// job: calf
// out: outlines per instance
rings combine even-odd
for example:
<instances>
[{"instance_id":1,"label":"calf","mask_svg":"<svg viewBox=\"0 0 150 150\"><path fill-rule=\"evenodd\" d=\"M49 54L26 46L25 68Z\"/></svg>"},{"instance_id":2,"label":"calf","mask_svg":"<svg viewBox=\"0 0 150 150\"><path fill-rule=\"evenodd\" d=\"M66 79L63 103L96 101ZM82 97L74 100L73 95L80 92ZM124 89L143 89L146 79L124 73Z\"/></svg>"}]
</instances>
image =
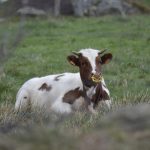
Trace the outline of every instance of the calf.
<instances>
[{"instance_id":1,"label":"calf","mask_svg":"<svg viewBox=\"0 0 150 150\"><path fill-rule=\"evenodd\" d=\"M106 86L106 85L102 76L102 65L108 63L112 58L112 54L108 53L101 55L105 51L100 51L92 49L82 49L77 53L73 52L73 54L67 57L68 62L75 66L79 67L79 73L67 73L52 75L41 77L33 78L24 83L18 92L15 107L16 110L25 109L30 103L32 108L33 107L37 106L41 108L45 108L47 110L52 110L59 113L71 113L73 109L79 109L81 106L86 105L88 109L93 113L95 113L95 109L99 102L103 99L109 108L111 103L109 91Z\"/></svg>"}]
</instances>

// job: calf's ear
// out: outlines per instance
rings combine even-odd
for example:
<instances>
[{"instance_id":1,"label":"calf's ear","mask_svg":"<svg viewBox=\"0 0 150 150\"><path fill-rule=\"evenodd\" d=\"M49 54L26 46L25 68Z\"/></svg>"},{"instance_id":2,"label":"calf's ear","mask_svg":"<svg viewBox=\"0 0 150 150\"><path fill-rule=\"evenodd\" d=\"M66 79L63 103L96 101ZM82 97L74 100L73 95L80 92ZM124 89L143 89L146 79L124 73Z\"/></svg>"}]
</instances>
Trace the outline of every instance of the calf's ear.
<instances>
[{"instance_id":1,"label":"calf's ear","mask_svg":"<svg viewBox=\"0 0 150 150\"><path fill-rule=\"evenodd\" d=\"M68 62L72 65L75 66L79 66L80 62L79 64L79 58L73 55L69 55L67 58Z\"/></svg>"},{"instance_id":2,"label":"calf's ear","mask_svg":"<svg viewBox=\"0 0 150 150\"><path fill-rule=\"evenodd\" d=\"M112 55L111 53L107 53L102 56L101 57L102 64L107 64L111 61L113 56Z\"/></svg>"}]
</instances>

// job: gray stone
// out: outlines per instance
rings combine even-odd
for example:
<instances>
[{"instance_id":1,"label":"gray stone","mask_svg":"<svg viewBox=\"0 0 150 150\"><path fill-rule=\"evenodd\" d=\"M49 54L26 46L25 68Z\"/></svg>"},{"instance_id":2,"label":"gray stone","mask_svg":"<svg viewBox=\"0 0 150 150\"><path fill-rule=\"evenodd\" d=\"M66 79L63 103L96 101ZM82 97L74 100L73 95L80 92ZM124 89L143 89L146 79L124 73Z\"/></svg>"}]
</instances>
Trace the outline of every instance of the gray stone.
<instances>
[{"instance_id":1,"label":"gray stone","mask_svg":"<svg viewBox=\"0 0 150 150\"><path fill-rule=\"evenodd\" d=\"M0 3L4 3L8 1L9 0L0 0Z\"/></svg>"},{"instance_id":2,"label":"gray stone","mask_svg":"<svg viewBox=\"0 0 150 150\"><path fill-rule=\"evenodd\" d=\"M97 15L113 14L119 14L123 17L127 16L125 15L128 14L133 14L141 12L136 7L132 6L133 5L129 3L124 0L100 0L102 1L98 4L96 12Z\"/></svg>"},{"instance_id":3,"label":"gray stone","mask_svg":"<svg viewBox=\"0 0 150 150\"><path fill-rule=\"evenodd\" d=\"M43 10L39 9L37 9L33 7L25 6L27 7L19 8L21 9L17 10L17 12L19 15L23 15L36 16L45 16L46 14L47 13Z\"/></svg>"},{"instance_id":4,"label":"gray stone","mask_svg":"<svg viewBox=\"0 0 150 150\"><path fill-rule=\"evenodd\" d=\"M93 0L72 0L73 9L74 11L74 15L77 16L81 17L85 15L89 15L89 11L92 6Z\"/></svg>"},{"instance_id":5,"label":"gray stone","mask_svg":"<svg viewBox=\"0 0 150 150\"><path fill-rule=\"evenodd\" d=\"M121 14L124 18L125 14L125 11L123 7L122 0L100 0L102 1L98 4L97 9L97 13L96 11L97 15L114 14Z\"/></svg>"},{"instance_id":6,"label":"gray stone","mask_svg":"<svg viewBox=\"0 0 150 150\"><path fill-rule=\"evenodd\" d=\"M137 8L133 6L131 5L133 4L128 3L124 1L123 1L122 5L123 5L124 10L126 13L127 14L131 14L140 13L140 10Z\"/></svg>"}]
</instances>

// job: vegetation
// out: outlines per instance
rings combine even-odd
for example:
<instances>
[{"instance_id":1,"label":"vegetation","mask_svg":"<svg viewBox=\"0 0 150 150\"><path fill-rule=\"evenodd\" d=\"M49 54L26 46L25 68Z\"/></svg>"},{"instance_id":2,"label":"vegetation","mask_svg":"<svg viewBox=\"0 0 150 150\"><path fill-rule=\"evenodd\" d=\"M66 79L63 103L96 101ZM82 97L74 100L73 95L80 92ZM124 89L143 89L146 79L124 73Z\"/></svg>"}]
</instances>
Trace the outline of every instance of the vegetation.
<instances>
[{"instance_id":1,"label":"vegetation","mask_svg":"<svg viewBox=\"0 0 150 150\"><path fill-rule=\"evenodd\" d=\"M150 21L146 15L144 16L131 16L125 19L114 16L108 16L97 18L82 18L62 17L57 19L51 18L46 20L38 18L26 21L24 28L24 37L15 50L11 54L3 66L0 76L0 101L1 105L0 110L0 149L21 149L22 147L26 150L43 149L59 149L77 149L98 149L98 147L105 145L103 149L128 149L137 149L146 145L145 150L150 148L147 140L150 136L149 114L150 88L150 80L149 76L150 72L149 66L150 62L149 56L150 42ZM104 67L103 73L107 85L111 93L113 100L113 105L111 110L107 110L103 105L99 106L99 115L93 116L85 112L80 112L67 116L62 116L55 114L45 114L43 110L37 110L30 112L17 113L13 111L16 93L22 84L27 80L33 77L64 72L77 72L78 68L73 67L68 64L66 58L67 55L82 48L89 48L102 49L107 48L114 55L112 62ZM10 36L8 49L11 49L15 38L19 21L16 19L0 24L0 37L6 30ZM87 146L94 138L93 147ZM124 109L124 107L128 107L123 112L117 109ZM131 105L137 105L132 108ZM129 131L132 130L133 134ZM142 112L140 108L142 107Z\"/></svg>"}]
</instances>

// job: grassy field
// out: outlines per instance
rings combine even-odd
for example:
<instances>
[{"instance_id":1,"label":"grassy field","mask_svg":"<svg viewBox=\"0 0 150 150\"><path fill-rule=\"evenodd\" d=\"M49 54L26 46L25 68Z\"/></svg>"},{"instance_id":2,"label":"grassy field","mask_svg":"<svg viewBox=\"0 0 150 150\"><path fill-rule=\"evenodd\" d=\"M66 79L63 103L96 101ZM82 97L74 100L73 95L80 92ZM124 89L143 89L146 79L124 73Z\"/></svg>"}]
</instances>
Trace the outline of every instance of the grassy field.
<instances>
[{"instance_id":1,"label":"grassy field","mask_svg":"<svg viewBox=\"0 0 150 150\"><path fill-rule=\"evenodd\" d=\"M47 149L50 147L53 149L76 149L76 145L81 149L89 149L86 146L86 140L88 140L92 143L88 138L91 136L94 140L95 144L103 143L107 143L106 139L108 138L108 147L100 149L108 150L115 143L117 143L118 147L111 148L115 150L137 149L138 146L143 147L144 143L146 145L145 150L149 150L150 146L146 143L150 134L149 121L149 117L147 122L141 121L144 125L142 135L144 134L143 142L141 145L137 142L138 140L130 135L130 130L126 134L126 128L130 129L130 123L135 121L136 124L141 123L140 119L142 119L148 115L141 116L137 114L143 113L137 106L133 106L136 111L131 111L130 105L138 105L143 103L149 106L150 98L150 58L150 16L146 15L144 16L131 16L125 19L123 19L118 16L109 16L97 18L81 18L63 17L56 19L52 18L44 19L28 19L24 27L24 37L15 50L12 47L14 40L17 35L18 21L16 19L0 24L0 38L7 31L9 35L8 44L9 53L11 54L3 64L1 68L0 81L0 101L1 105L0 110L0 149L18 149L22 147L29 150L40 149ZM111 110L108 110L102 106L99 107L99 114L96 116L92 116L84 112L77 112L73 115L69 116L60 116L53 114L50 115L44 114L42 110L19 114L15 113L13 109L15 101L16 94L21 85L27 80L33 77L65 72L77 72L78 68L73 67L68 64L66 57L68 55L73 51L77 51L83 48L89 48L102 49L106 48L114 55L112 62L104 67L103 70L104 77L113 99L113 105ZM119 120L116 112L119 109L129 110L129 115L127 118L135 114L135 117L131 118L132 121L126 122L121 124L116 121L119 124L114 124L113 120ZM119 111L123 119L127 111ZM144 110L150 110L144 104ZM93 145L92 149L97 149L99 148ZM8 146L6 141L10 142L10 147ZM134 126L131 125L131 129L135 130ZM139 116L139 122L132 119L138 119ZM109 124L113 124L110 128ZM135 144L132 145L132 140ZM101 135L97 135L99 132Z\"/></svg>"}]
</instances>

